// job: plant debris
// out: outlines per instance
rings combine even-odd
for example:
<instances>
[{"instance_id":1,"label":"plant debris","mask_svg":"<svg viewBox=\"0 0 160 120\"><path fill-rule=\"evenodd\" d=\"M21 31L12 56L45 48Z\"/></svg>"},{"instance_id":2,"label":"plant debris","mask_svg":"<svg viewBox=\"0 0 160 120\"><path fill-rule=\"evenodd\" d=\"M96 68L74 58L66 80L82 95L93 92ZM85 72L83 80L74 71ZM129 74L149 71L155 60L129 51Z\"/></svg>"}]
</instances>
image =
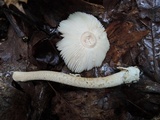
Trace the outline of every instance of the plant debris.
<instances>
[{"instance_id":1,"label":"plant debris","mask_svg":"<svg viewBox=\"0 0 160 120\"><path fill-rule=\"evenodd\" d=\"M142 0L70 0L39 0L39 2L32 0L25 3L18 2L24 7L22 12L13 5L8 6L1 0L0 3L0 57L0 118L3 120L86 120L90 119L95 120L118 120L141 120L160 119L160 74L160 57L159 50L160 42L159 38L160 6L160 1ZM141 77L139 83L128 85L123 85L112 88L98 90L77 88L51 82L39 81L34 81L22 83L13 81L11 77L12 71L52 70L69 74L71 72L64 63L59 54L59 52L56 47L56 43L62 39L60 35L56 29L60 22L68 17L72 13L78 11L85 12L93 15L99 19L106 29L111 46L101 66L92 69L88 71L84 71L80 75L84 77L103 77L117 72L116 66L138 66L141 70Z\"/></svg>"}]
</instances>

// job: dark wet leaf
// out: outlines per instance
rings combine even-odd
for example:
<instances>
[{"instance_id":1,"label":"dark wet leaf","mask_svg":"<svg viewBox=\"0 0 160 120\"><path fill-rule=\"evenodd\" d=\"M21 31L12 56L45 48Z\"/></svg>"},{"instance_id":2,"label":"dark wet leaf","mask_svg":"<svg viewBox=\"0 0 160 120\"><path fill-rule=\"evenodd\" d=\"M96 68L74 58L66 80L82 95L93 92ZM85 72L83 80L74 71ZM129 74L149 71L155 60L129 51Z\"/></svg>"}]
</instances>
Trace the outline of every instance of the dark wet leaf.
<instances>
[{"instance_id":1,"label":"dark wet leaf","mask_svg":"<svg viewBox=\"0 0 160 120\"><path fill-rule=\"evenodd\" d=\"M107 12L112 11L119 7L121 0L103 0L103 5L105 8L105 9Z\"/></svg>"},{"instance_id":2,"label":"dark wet leaf","mask_svg":"<svg viewBox=\"0 0 160 120\"><path fill-rule=\"evenodd\" d=\"M160 84L156 82L154 82L148 79L149 80L146 79L141 81L140 80L139 84L135 85L136 89L138 89L143 92L150 93L155 93L160 94Z\"/></svg>"},{"instance_id":3,"label":"dark wet leaf","mask_svg":"<svg viewBox=\"0 0 160 120\"><path fill-rule=\"evenodd\" d=\"M103 4L105 8L105 11L103 15L102 13L102 17L103 21L108 23L115 20L121 20L132 19L130 20L136 19L138 11L137 6L134 0L129 1L131 0L103 0Z\"/></svg>"},{"instance_id":4,"label":"dark wet leaf","mask_svg":"<svg viewBox=\"0 0 160 120\"><path fill-rule=\"evenodd\" d=\"M144 70L145 73L150 76L155 80L160 83L160 73L159 75L160 71L159 65L160 59L159 54L160 48L159 50L160 46L159 35L160 31L159 30L159 25L160 27L159 23L151 23L151 25L148 25L150 27L151 26L151 30L150 35L149 33L143 41L142 46L143 44L140 56L138 57L139 63L139 65L141 65L143 70Z\"/></svg>"},{"instance_id":5,"label":"dark wet leaf","mask_svg":"<svg viewBox=\"0 0 160 120\"><path fill-rule=\"evenodd\" d=\"M16 70L23 69L21 70L26 70L27 62L26 60L28 56L27 53L27 44L22 41L22 39L17 36L12 28L10 27L8 30L8 35L7 40L1 43L0 44L0 57L2 64L0 68L1 73L3 71L8 71L8 70L10 71L16 69Z\"/></svg>"},{"instance_id":6,"label":"dark wet leaf","mask_svg":"<svg viewBox=\"0 0 160 120\"><path fill-rule=\"evenodd\" d=\"M121 100L121 98L125 97L119 92L119 93L113 90L106 92L108 91L103 90L99 91L98 89L97 91L87 90L85 91L79 90L77 94L77 91L64 92L62 91L60 95L57 95L56 99L52 100L55 105L52 110L53 110L54 113L59 115L60 117L61 115L61 119L65 119L67 118L79 120L79 119L83 119L85 120L90 118L93 119L97 120L106 119L111 119L115 120L118 119L123 120L125 116L130 117L132 116L128 116L128 114L123 106L124 104ZM73 117L76 116L76 118ZM63 99L62 97L63 95Z\"/></svg>"},{"instance_id":7,"label":"dark wet leaf","mask_svg":"<svg viewBox=\"0 0 160 120\"><path fill-rule=\"evenodd\" d=\"M26 94L18 90L17 90L6 82L5 82L1 80L0 81L0 104L1 102L0 107L0 111L1 111L0 113L1 119L6 120L17 120L19 119L28 120L31 113L30 114L28 110L31 109L31 104L30 97ZM28 113L28 117L27 115Z\"/></svg>"},{"instance_id":8,"label":"dark wet leaf","mask_svg":"<svg viewBox=\"0 0 160 120\"><path fill-rule=\"evenodd\" d=\"M55 66L56 65L60 62L60 58L58 54L58 52L55 47L56 46L52 46L51 41L47 40L43 40L45 41L40 42L42 41L38 42L35 46L33 46L34 53L33 55L35 59L40 63L38 64L43 64Z\"/></svg>"},{"instance_id":9,"label":"dark wet leaf","mask_svg":"<svg viewBox=\"0 0 160 120\"><path fill-rule=\"evenodd\" d=\"M151 20L156 22L160 22L160 1L158 0L136 0L138 7L140 11L139 13L141 18L146 18L147 17L151 19Z\"/></svg>"},{"instance_id":10,"label":"dark wet leaf","mask_svg":"<svg viewBox=\"0 0 160 120\"><path fill-rule=\"evenodd\" d=\"M0 27L1 25L0 30L0 42L2 42L6 40L7 39L7 35L9 24L9 22L5 19L7 18L3 16L5 15L0 13Z\"/></svg>"},{"instance_id":11,"label":"dark wet leaf","mask_svg":"<svg viewBox=\"0 0 160 120\"><path fill-rule=\"evenodd\" d=\"M124 92L127 97L126 101L128 102L128 109L130 112L131 113L138 116L144 116L149 119L156 115L159 114L160 106L160 102L158 100L160 99L159 92L159 87L158 89L159 84L151 81L145 78L146 79L141 80L139 84L135 85L130 89L128 89L124 88ZM157 93L159 94L156 94Z\"/></svg>"},{"instance_id":12,"label":"dark wet leaf","mask_svg":"<svg viewBox=\"0 0 160 120\"><path fill-rule=\"evenodd\" d=\"M105 9L105 14L104 12L102 19L103 17L103 21L107 22L111 21L114 15L114 13L115 15L120 4L121 0L103 0L103 5Z\"/></svg>"}]
</instances>

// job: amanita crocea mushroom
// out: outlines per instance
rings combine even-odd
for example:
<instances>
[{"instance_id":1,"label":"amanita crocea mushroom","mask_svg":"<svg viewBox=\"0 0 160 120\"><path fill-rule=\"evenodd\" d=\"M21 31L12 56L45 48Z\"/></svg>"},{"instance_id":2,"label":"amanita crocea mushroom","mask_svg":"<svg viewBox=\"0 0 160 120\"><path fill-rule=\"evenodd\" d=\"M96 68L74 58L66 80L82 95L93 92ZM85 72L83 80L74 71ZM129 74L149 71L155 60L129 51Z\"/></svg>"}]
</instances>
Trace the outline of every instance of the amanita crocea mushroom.
<instances>
[{"instance_id":1,"label":"amanita crocea mushroom","mask_svg":"<svg viewBox=\"0 0 160 120\"><path fill-rule=\"evenodd\" d=\"M106 55L106 53L109 49L110 45L107 36L106 32L104 28L97 18L96 18L92 15L80 12L75 12L69 16L67 20L62 21L59 26L58 29L62 34L63 39L57 43L57 49L61 51L60 53L65 63L71 71L78 73L79 73L85 70L89 70L93 68L93 67L97 67L101 65Z\"/></svg>"}]
</instances>

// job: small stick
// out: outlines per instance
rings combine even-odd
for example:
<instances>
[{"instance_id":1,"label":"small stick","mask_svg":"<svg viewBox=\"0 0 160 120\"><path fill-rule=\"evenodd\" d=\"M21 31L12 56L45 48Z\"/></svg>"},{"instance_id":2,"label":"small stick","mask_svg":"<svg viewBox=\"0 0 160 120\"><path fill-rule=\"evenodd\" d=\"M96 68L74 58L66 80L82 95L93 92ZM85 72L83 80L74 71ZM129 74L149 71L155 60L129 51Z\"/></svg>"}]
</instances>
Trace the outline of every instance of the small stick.
<instances>
[{"instance_id":1,"label":"small stick","mask_svg":"<svg viewBox=\"0 0 160 120\"><path fill-rule=\"evenodd\" d=\"M16 20L15 19L12 15L13 14L7 13L9 12L4 11L4 13L12 26L13 26L13 28L17 34L19 36L17 37L23 38L27 37L26 36L23 31L22 31L18 25Z\"/></svg>"},{"instance_id":2,"label":"small stick","mask_svg":"<svg viewBox=\"0 0 160 120\"><path fill-rule=\"evenodd\" d=\"M117 73L104 77L92 78L78 77L71 75L59 72L49 71L43 71L25 72L13 72L13 76L12 76L15 81L20 81L22 82L36 80L44 80L51 81L68 85L77 87L86 88L95 88L93 89L100 88L107 88L117 86L122 84L131 83L139 80L140 72L140 70L136 67L127 67L129 68L118 67L121 71Z\"/></svg>"}]
</instances>

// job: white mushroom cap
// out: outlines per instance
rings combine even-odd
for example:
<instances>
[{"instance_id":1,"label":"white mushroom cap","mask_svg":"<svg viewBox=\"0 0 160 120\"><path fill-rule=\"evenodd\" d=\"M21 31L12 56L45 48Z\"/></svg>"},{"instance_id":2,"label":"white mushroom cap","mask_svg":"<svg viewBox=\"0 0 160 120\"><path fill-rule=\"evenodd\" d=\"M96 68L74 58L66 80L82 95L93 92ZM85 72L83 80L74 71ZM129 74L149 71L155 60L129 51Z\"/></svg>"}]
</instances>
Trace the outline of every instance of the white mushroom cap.
<instances>
[{"instance_id":1,"label":"white mushroom cap","mask_svg":"<svg viewBox=\"0 0 160 120\"><path fill-rule=\"evenodd\" d=\"M60 24L58 28L58 29L62 34L63 39L57 43L57 49L61 51L60 53L64 61L67 66L71 71L79 73L85 70L89 70L93 68L93 67L97 67L101 65L103 61L110 46L105 29L102 25L98 20L98 19L93 16L92 15L80 12L75 12L69 16L67 20L63 20Z\"/></svg>"}]
</instances>

